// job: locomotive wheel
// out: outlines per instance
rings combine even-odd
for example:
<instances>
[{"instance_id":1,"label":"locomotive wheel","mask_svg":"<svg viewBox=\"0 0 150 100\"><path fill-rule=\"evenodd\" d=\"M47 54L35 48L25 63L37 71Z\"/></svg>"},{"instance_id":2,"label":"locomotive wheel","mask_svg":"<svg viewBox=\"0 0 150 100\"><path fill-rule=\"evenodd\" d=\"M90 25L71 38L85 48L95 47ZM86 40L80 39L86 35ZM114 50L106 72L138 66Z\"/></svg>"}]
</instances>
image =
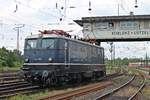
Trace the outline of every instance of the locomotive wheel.
<instances>
[{"instance_id":1,"label":"locomotive wheel","mask_svg":"<svg viewBox=\"0 0 150 100\"><path fill-rule=\"evenodd\" d=\"M77 83L80 83L82 80L82 76L79 72L77 75Z\"/></svg>"},{"instance_id":2,"label":"locomotive wheel","mask_svg":"<svg viewBox=\"0 0 150 100\"><path fill-rule=\"evenodd\" d=\"M52 85L56 85L57 83L57 78L54 73L53 73L49 75L46 81L46 85L51 86Z\"/></svg>"},{"instance_id":3,"label":"locomotive wheel","mask_svg":"<svg viewBox=\"0 0 150 100\"><path fill-rule=\"evenodd\" d=\"M94 81L98 78L97 77L96 74L97 76L96 72L93 72L92 80Z\"/></svg>"},{"instance_id":4,"label":"locomotive wheel","mask_svg":"<svg viewBox=\"0 0 150 100\"><path fill-rule=\"evenodd\" d=\"M47 85L45 86L50 86L51 81L52 80L48 77L45 84Z\"/></svg>"}]
</instances>

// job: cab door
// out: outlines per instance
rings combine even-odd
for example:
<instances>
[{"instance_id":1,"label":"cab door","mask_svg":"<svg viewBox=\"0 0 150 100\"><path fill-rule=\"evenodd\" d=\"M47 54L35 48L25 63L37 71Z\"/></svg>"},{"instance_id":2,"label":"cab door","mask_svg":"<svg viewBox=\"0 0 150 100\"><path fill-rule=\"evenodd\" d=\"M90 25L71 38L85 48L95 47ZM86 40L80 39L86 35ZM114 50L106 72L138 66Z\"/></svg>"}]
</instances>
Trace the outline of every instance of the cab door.
<instances>
[{"instance_id":1,"label":"cab door","mask_svg":"<svg viewBox=\"0 0 150 100\"><path fill-rule=\"evenodd\" d=\"M59 54L58 52L59 59L59 63L62 63L67 64L68 62L68 41L65 39L59 39Z\"/></svg>"}]
</instances>

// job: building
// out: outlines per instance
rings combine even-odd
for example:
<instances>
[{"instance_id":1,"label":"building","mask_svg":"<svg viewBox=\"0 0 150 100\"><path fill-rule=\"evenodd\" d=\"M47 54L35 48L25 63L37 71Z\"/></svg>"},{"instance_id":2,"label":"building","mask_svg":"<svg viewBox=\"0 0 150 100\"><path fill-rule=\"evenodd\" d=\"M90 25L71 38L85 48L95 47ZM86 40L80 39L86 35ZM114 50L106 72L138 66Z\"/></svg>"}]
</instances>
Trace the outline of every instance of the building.
<instances>
[{"instance_id":1,"label":"building","mask_svg":"<svg viewBox=\"0 0 150 100\"><path fill-rule=\"evenodd\" d=\"M150 15L136 15L130 14L132 15L124 16L106 16L88 17L83 17L82 20L75 20L79 25L83 26L83 32L84 38L95 39L98 41L133 41L146 41L150 40Z\"/></svg>"}]
</instances>

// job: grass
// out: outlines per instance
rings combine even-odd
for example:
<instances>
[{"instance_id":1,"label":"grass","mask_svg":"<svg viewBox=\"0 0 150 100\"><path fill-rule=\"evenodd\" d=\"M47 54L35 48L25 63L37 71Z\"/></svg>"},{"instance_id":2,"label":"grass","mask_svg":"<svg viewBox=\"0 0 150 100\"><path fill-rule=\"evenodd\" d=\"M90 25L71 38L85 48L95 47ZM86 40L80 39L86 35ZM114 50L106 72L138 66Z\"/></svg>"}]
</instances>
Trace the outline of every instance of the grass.
<instances>
[{"instance_id":1,"label":"grass","mask_svg":"<svg viewBox=\"0 0 150 100\"><path fill-rule=\"evenodd\" d=\"M46 92L41 92L36 94L30 95L18 95L10 98L7 100L34 100L41 97L47 96L49 93L48 91L44 91Z\"/></svg>"},{"instance_id":2,"label":"grass","mask_svg":"<svg viewBox=\"0 0 150 100\"><path fill-rule=\"evenodd\" d=\"M137 69L142 71L146 73L150 72L150 69L146 68L137 68Z\"/></svg>"},{"instance_id":3,"label":"grass","mask_svg":"<svg viewBox=\"0 0 150 100\"><path fill-rule=\"evenodd\" d=\"M107 66L106 69L106 73L108 74L112 74L116 72L119 72L123 69L120 67L115 67Z\"/></svg>"},{"instance_id":4,"label":"grass","mask_svg":"<svg viewBox=\"0 0 150 100\"><path fill-rule=\"evenodd\" d=\"M10 72L8 71L12 72L10 71L16 71L20 70L20 67L0 67L0 72Z\"/></svg>"},{"instance_id":5,"label":"grass","mask_svg":"<svg viewBox=\"0 0 150 100\"><path fill-rule=\"evenodd\" d=\"M118 73L123 72L127 72L128 74L132 74L132 71L126 67L120 67L122 66L118 67L112 66L114 67L110 66L106 66L106 73L109 74L117 73L118 71Z\"/></svg>"},{"instance_id":6,"label":"grass","mask_svg":"<svg viewBox=\"0 0 150 100\"><path fill-rule=\"evenodd\" d=\"M145 95L150 98L150 86L146 86L143 90L142 93Z\"/></svg>"}]
</instances>

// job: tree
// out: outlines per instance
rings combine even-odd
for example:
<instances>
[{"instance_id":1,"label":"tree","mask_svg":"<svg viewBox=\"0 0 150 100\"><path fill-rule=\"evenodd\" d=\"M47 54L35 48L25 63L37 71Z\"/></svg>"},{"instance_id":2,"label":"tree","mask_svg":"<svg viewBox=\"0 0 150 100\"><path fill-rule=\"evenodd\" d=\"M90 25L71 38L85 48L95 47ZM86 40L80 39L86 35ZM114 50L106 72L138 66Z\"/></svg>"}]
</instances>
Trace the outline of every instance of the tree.
<instances>
[{"instance_id":1,"label":"tree","mask_svg":"<svg viewBox=\"0 0 150 100\"><path fill-rule=\"evenodd\" d=\"M16 50L10 51L12 50L7 50L7 49L3 47L1 48L0 49L0 66L14 67L17 66L21 65L23 62L23 56L22 56L20 51Z\"/></svg>"}]
</instances>

